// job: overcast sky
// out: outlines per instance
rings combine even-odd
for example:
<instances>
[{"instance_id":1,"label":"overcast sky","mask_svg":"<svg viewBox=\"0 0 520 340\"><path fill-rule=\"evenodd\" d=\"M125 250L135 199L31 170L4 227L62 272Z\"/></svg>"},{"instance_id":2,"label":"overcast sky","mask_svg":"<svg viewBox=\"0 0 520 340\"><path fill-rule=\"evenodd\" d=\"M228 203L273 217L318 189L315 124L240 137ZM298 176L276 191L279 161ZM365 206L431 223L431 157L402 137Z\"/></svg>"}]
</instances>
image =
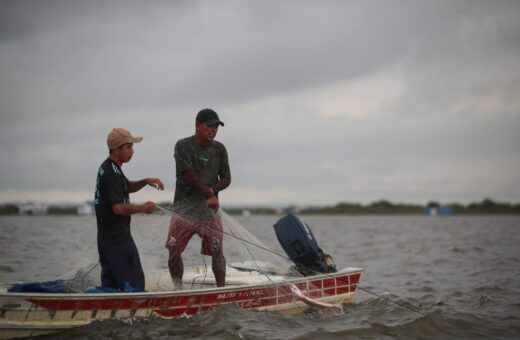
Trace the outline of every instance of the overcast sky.
<instances>
[{"instance_id":1,"label":"overcast sky","mask_svg":"<svg viewBox=\"0 0 520 340\"><path fill-rule=\"evenodd\" d=\"M499 201L520 202L520 1L90 1L0 0L0 202L32 200L48 202L79 202L93 198L97 168L107 156L106 136L113 127L124 127L145 140L135 146L134 158L122 168L129 179L157 176L167 184L164 193L148 188L132 196L134 201L164 201L173 198L174 182L173 146L178 139L194 134L195 112L206 107L215 109L225 123L216 138L225 144L230 156L233 183L220 197L223 206L242 205L312 204L329 205L344 201L366 203L381 199L422 204L432 201L465 203L489 197Z\"/></svg>"}]
</instances>

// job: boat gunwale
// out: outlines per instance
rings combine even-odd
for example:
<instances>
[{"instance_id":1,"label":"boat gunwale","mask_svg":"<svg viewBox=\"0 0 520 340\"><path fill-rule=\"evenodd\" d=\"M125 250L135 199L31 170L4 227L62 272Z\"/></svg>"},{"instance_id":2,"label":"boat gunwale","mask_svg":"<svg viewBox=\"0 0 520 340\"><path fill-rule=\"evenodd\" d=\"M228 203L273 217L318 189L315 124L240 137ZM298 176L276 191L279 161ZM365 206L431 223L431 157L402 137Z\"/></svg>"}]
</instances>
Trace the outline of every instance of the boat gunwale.
<instances>
[{"instance_id":1,"label":"boat gunwale","mask_svg":"<svg viewBox=\"0 0 520 340\"><path fill-rule=\"evenodd\" d=\"M336 278L342 276L366 272L364 268L351 267L347 267L333 273L325 273L311 276L297 277L277 282L272 282L258 283L220 287L214 287L198 289L186 290L135 292L101 293L53 293L31 292L4 292L0 293L0 299L5 298L36 298L50 300L62 299L66 300L75 299L79 300L102 299L119 299L160 297L164 297L192 295L199 295L213 293L218 293L233 292L245 290L260 289L264 289L271 286L279 286L331 278ZM357 285L357 282L352 285Z\"/></svg>"}]
</instances>

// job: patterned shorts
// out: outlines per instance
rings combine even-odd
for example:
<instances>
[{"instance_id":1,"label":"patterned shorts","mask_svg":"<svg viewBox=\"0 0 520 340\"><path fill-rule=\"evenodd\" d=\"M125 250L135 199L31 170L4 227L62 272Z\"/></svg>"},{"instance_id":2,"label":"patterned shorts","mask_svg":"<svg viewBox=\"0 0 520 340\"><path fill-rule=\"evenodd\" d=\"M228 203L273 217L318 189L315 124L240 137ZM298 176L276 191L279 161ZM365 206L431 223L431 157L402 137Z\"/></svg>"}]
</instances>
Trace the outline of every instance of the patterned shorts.
<instances>
[{"instance_id":1,"label":"patterned shorts","mask_svg":"<svg viewBox=\"0 0 520 340\"><path fill-rule=\"evenodd\" d=\"M203 221L183 218L177 215L173 215L171 219L168 236L165 246L170 252L181 254L185 249L188 243L194 234L197 234L202 239L201 254L206 255L211 255L215 253L222 253L222 249L223 233L222 224L219 217L206 220Z\"/></svg>"}]
</instances>

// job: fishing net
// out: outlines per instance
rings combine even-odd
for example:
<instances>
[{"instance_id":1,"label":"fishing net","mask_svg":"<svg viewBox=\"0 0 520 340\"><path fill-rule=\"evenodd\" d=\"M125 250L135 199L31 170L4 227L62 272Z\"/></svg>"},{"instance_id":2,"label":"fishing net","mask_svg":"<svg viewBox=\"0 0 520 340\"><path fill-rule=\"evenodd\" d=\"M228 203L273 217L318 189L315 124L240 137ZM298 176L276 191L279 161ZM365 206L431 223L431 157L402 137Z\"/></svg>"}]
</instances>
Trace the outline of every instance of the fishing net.
<instances>
[{"instance_id":1,"label":"fishing net","mask_svg":"<svg viewBox=\"0 0 520 340\"><path fill-rule=\"evenodd\" d=\"M216 227L215 221L222 225L222 246L226 263L226 286L249 284L275 284L288 277L298 277L302 275L294 270L294 265L285 255L270 249L231 216L221 209L211 216L192 219L182 207L167 208L159 207L153 215L133 215L132 220L132 234L138 249L143 269L145 273L145 290L150 291L168 291L182 289L199 289L217 286L212 266L212 256L201 255L202 240L199 234L212 233ZM165 247L169 229L172 219L194 229L199 233L194 235L188 240L176 240L180 242L188 241L186 249L181 253L184 265L184 273L181 287L173 283L168 266L168 259L169 251ZM85 265L66 280L67 286L70 291L82 291L89 287L100 286L100 276L101 268L97 258L92 263Z\"/></svg>"}]
</instances>

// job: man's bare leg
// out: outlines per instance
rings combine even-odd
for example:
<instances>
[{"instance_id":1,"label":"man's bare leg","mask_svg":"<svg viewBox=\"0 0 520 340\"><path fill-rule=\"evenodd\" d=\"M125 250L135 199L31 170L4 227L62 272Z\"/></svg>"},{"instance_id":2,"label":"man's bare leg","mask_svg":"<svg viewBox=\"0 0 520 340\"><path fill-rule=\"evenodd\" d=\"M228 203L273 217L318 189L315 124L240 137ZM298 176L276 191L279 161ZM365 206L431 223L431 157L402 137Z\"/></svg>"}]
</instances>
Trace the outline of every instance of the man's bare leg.
<instances>
[{"instance_id":1,"label":"man's bare leg","mask_svg":"<svg viewBox=\"0 0 520 340\"><path fill-rule=\"evenodd\" d=\"M212 254L212 269L215 276L216 282L218 287L224 287L225 285L226 265L226 261L224 256L221 252L216 254Z\"/></svg>"},{"instance_id":2,"label":"man's bare leg","mask_svg":"<svg viewBox=\"0 0 520 340\"><path fill-rule=\"evenodd\" d=\"M182 279L184 270L183 261L181 255L170 251L169 255L168 264L170 273L174 286L176 290L181 290L182 288Z\"/></svg>"}]
</instances>

